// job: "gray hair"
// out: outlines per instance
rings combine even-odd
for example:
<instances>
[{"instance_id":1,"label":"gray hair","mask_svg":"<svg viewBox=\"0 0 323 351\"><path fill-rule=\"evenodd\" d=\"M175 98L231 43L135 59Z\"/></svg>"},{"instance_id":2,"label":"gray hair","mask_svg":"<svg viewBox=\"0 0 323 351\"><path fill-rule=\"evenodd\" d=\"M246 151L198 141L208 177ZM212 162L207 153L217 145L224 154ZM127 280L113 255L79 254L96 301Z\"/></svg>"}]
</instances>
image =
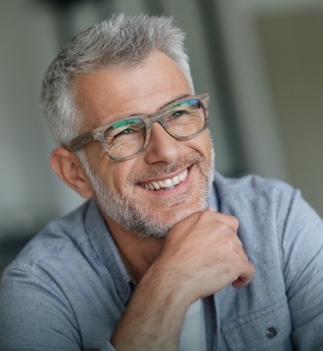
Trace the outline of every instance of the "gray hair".
<instances>
[{"instance_id":1,"label":"gray hair","mask_svg":"<svg viewBox=\"0 0 323 351\"><path fill-rule=\"evenodd\" d=\"M73 98L73 80L76 76L90 73L96 69L116 66L135 67L152 53L158 50L170 57L178 66L185 76L193 91L193 84L187 55L184 48L185 33L173 24L173 19L168 17L149 16L144 14L136 16L127 16L123 14L118 14L106 19L82 32L65 45L62 50L48 68L43 81L41 96L43 108L50 129L55 141L58 146L64 145L77 135L82 119L82 113Z\"/></svg>"}]
</instances>

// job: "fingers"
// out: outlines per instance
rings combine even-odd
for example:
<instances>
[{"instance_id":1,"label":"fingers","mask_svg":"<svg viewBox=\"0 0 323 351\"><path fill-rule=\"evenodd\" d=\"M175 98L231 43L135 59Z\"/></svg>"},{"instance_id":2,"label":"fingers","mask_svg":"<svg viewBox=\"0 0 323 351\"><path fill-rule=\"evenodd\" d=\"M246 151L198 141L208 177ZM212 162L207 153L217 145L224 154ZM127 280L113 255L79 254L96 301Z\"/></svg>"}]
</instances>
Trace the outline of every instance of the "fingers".
<instances>
[{"instance_id":1,"label":"fingers","mask_svg":"<svg viewBox=\"0 0 323 351\"><path fill-rule=\"evenodd\" d=\"M235 232L237 232L239 226L239 222L237 218L231 215L225 214L220 212L216 212L214 208L210 206L209 205L208 211L210 211L216 214L216 219L219 221L221 221L227 225Z\"/></svg>"},{"instance_id":2,"label":"fingers","mask_svg":"<svg viewBox=\"0 0 323 351\"><path fill-rule=\"evenodd\" d=\"M241 288L249 284L251 281L253 277L255 272L255 266L248 261L247 260L246 267L246 271L237 278L232 284L232 286L238 289L239 288Z\"/></svg>"},{"instance_id":3,"label":"fingers","mask_svg":"<svg viewBox=\"0 0 323 351\"><path fill-rule=\"evenodd\" d=\"M210 207L208 210L195 213L186 218L173 227L165 241L163 250L160 257L160 263L165 264L176 275L175 280L182 283L186 281L189 287L186 291L191 291L192 296L206 296L220 290L226 286L231 284L236 288L240 288L250 283L255 271L254 267L249 261L247 255L237 234L239 225L239 221L233 216L222 213L216 212Z\"/></svg>"},{"instance_id":4,"label":"fingers","mask_svg":"<svg viewBox=\"0 0 323 351\"><path fill-rule=\"evenodd\" d=\"M242 272L237 279L232 282L233 287L237 288L241 288L249 284L253 277L255 272L255 268L253 264L249 260L242 243L237 235L238 228L239 226L239 222L237 218L233 216L221 213L217 213L217 221L221 221L227 225L235 234L236 240L233 239L238 248L236 251L236 253L242 260L238 265L241 269ZM210 211L213 211L212 207Z\"/></svg>"}]
</instances>

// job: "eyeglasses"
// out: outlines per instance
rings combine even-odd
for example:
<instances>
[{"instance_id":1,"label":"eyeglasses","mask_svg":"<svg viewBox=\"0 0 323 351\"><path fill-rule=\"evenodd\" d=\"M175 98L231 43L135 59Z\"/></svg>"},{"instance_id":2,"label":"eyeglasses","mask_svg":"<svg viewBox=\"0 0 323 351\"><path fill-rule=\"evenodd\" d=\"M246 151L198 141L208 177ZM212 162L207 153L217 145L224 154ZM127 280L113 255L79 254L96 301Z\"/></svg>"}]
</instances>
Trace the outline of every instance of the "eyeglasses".
<instances>
[{"instance_id":1,"label":"eyeglasses","mask_svg":"<svg viewBox=\"0 0 323 351\"><path fill-rule=\"evenodd\" d=\"M150 115L140 115L108 123L91 131L78 136L69 142L65 147L67 150L76 151L92 141L98 141L102 146L112 160L121 161L133 158L146 149L150 141L152 124L157 121L165 130L170 135L177 140L187 140L195 137L207 128L209 94L201 94L179 99L166 106L154 114Z\"/></svg>"}]
</instances>

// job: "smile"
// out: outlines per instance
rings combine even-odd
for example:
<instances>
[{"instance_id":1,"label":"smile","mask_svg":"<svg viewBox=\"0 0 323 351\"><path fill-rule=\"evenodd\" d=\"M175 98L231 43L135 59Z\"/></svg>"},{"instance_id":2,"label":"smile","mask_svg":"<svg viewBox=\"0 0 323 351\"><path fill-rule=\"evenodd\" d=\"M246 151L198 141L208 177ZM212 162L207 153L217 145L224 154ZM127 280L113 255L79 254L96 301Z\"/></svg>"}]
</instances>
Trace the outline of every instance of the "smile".
<instances>
[{"instance_id":1,"label":"smile","mask_svg":"<svg viewBox=\"0 0 323 351\"><path fill-rule=\"evenodd\" d=\"M174 188L174 187L182 182L186 179L188 174L188 170L186 169L185 171L178 175L172 178L167 179L158 181L153 181L148 183L142 184L143 187L148 190L153 190L170 189Z\"/></svg>"}]
</instances>

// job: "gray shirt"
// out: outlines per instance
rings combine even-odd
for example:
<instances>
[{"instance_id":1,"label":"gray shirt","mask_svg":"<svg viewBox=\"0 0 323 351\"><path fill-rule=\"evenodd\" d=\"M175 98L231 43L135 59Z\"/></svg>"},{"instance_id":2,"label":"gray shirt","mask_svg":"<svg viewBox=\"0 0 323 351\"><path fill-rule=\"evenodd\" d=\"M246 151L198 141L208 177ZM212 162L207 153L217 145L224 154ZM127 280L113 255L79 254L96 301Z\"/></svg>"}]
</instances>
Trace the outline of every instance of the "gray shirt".
<instances>
[{"instance_id":1,"label":"gray shirt","mask_svg":"<svg viewBox=\"0 0 323 351\"><path fill-rule=\"evenodd\" d=\"M209 204L218 211L236 216L240 223L238 235L251 262L255 265L256 271L254 278L248 286L237 290L230 285L204 300L206 333L208 350L243 350L254 351L265 350L286 351L293 350L316 351L323 350L323 221L301 197L300 192L279 181L250 176L238 180L225 178L216 173ZM104 220L95 202L90 200L69 215L51 222L33 239L26 246L17 258L6 270L3 275L0 298L0 350L31 350L35 351L52 350L114 350L109 341L134 289Z\"/></svg>"}]
</instances>

